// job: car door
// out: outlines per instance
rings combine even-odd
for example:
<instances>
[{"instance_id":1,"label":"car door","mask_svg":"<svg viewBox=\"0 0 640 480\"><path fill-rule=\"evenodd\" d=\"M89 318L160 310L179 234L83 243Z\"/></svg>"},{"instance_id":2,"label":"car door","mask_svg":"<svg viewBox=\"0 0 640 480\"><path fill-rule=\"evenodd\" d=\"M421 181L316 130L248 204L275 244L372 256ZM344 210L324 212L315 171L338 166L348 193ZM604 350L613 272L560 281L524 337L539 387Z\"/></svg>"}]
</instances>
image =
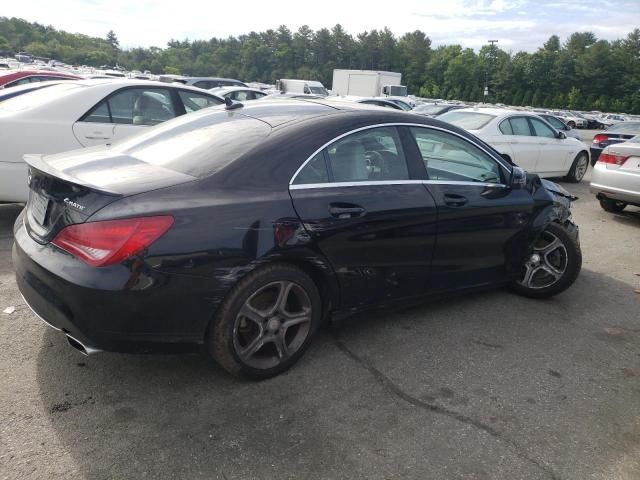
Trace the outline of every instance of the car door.
<instances>
[{"instance_id":1,"label":"car door","mask_svg":"<svg viewBox=\"0 0 640 480\"><path fill-rule=\"evenodd\" d=\"M107 144L145 130L149 126L157 124L175 117L176 113L176 105L169 89L153 87L125 87L109 95L91 109L78 121L73 126L73 130L76 137L81 144L86 147L96 145Z\"/></svg>"},{"instance_id":2,"label":"car door","mask_svg":"<svg viewBox=\"0 0 640 480\"><path fill-rule=\"evenodd\" d=\"M428 288L431 257L435 242L436 207L433 200L424 187L414 164L408 164L401 133L394 125L361 129L338 138L309 159L293 178L290 191L295 210L319 249L329 260L339 280L342 294L342 307L352 307L384 302L423 294Z\"/></svg>"},{"instance_id":3,"label":"car door","mask_svg":"<svg viewBox=\"0 0 640 480\"><path fill-rule=\"evenodd\" d=\"M527 245L525 228L533 212L533 199L525 189L511 189L510 184L510 166L504 161L495 157L486 150L466 139L453 133L429 127L411 127L411 133L415 140L428 177L424 185L436 202L438 214L437 239L432 262L431 284L439 290L445 291L491 284L509 279L518 274Z\"/></svg>"},{"instance_id":4,"label":"car door","mask_svg":"<svg viewBox=\"0 0 640 480\"><path fill-rule=\"evenodd\" d=\"M512 116L501 121L498 127L502 135L502 140L509 143L513 155L511 160L520 167L530 172L537 172L536 168L539 155L537 141L534 137L526 117L522 116Z\"/></svg>"},{"instance_id":5,"label":"car door","mask_svg":"<svg viewBox=\"0 0 640 480\"><path fill-rule=\"evenodd\" d=\"M555 174L566 174L571 166L571 162L577 153L577 148L573 146L573 143L566 142L566 134L565 139L559 138L557 132L543 121L534 117L529 117L528 119L539 147L539 153L536 168L536 173L547 176Z\"/></svg>"}]
</instances>

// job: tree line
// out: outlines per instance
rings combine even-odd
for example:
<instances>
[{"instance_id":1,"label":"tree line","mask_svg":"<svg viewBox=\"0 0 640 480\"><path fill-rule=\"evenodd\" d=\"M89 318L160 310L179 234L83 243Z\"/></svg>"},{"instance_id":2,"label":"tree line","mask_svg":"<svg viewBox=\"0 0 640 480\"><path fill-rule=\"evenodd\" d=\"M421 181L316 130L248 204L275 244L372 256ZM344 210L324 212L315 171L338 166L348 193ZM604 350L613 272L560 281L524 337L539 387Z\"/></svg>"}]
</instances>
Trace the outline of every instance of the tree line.
<instances>
[{"instance_id":1,"label":"tree line","mask_svg":"<svg viewBox=\"0 0 640 480\"><path fill-rule=\"evenodd\" d=\"M410 93L423 97L482 102L484 86L489 85L489 101L513 105L636 113L640 113L640 29L636 29L616 41L599 40L592 32L574 32L563 42L555 34L534 52L507 52L497 46L484 46L477 52L459 45L433 46L426 33L418 30L397 37L387 28L351 35L340 25L315 31L304 25L294 32L285 26L239 36L206 40L170 40L165 48L158 47L121 49L116 34L111 30L104 39L61 31L51 27L15 18L0 17L0 51L14 52L23 51L39 57L56 59L69 64L95 66L118 64L126 69L200 76L217 76L272 83L279 78L298 78L319 80L330 88L333 68L384 70L401 72Z\"/></svg>"}]
</instances>

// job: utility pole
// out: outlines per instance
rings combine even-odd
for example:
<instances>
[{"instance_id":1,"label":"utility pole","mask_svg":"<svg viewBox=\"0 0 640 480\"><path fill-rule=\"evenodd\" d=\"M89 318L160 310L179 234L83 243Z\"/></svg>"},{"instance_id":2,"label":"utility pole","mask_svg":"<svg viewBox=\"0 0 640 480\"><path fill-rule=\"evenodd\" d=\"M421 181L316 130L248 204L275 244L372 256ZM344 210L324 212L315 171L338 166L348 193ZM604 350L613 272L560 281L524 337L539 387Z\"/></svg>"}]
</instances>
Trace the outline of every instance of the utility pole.
<instances>
[{"instance_id":1,"label":"utility pole","mask_svg":"<svg viewBox=\"0 0 640 480\"><path fill-rule=\"evenodd\" d=\"M490 49L488 59L488 64L486 67L485 85L484 92L484 102L486 103L490 90L490 72L493 68L495 57L495 44L498 43L498 40L487 40L490 45Z\"/></svg>"}]
</instances>

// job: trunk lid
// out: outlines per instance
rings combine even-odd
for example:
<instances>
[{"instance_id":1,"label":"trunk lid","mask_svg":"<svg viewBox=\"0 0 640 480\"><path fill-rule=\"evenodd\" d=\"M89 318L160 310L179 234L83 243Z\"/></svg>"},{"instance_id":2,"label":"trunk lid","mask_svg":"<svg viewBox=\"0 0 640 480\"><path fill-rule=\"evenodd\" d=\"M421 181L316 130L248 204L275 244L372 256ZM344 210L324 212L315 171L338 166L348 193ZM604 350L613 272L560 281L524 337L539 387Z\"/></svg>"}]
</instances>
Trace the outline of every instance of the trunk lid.
<instances>
[{"instance_id":1,"label":"trunk lid","mask_svg":"<svg viewBox=\"0 0 640 480\"><path fill-rule=\"evenodd\" d=\"M85 222L92 215L105 206L121 198L128 196L195 180L192 176L147 163L122 153L110 151L108 147L98 147L64 154L46 156L40 155L25 155L24 159L29 167L28 177L29 195L25 215L25 225L30 236L40 243L46 243L52 240L61 229L68 225Z\"/></svg>"}]
</instances>

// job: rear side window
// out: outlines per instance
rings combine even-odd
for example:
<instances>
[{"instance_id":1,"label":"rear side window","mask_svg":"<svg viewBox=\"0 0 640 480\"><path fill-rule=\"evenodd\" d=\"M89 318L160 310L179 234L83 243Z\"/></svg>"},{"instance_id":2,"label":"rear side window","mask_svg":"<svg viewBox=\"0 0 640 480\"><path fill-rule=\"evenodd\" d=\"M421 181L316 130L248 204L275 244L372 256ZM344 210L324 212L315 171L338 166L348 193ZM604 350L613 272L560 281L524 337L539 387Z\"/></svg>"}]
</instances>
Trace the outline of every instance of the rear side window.
<instances>
[{"instance_id":1,"label":"rear side window","mask_svg":"<svg viewBox=\"0 0 640 480\"><path fill-rule=\"evenodd\" d=\"M514 134L510 124L509 120L505 120L500 123L499 128L502 133L506 135L512 135Z\"/></svg>"},{"instance_id":2,"label":"rear side window","mask_svg":"<svg viewBox=\"0 0 640 480\"><path fill-rule=\"evenodd\" d=\"M82 120L87 122L110 123L137 125L155 125L175 117L176 115L169 90L160 88L128 88L117 92L101 102L92 109ZM105 122L105 111L109 116L109 121Z\"/></svg>"},{"instance_id":3,"label":"rear side window","mask_svg":"<svg viewBox=\"0 0 640 480\"><path fill-rule=\"evenodd\" d=\"M327 167L325 160L324 153L320 152L311 159L299 173L292 184L310 184L325 183L329 182L329 179Z\"/></svg>"},{"instance_id":4,"label":"rear side window","mask_svg":"<svg viewBox=\"0 0 640 480\"><path fill-rule=\"evenodd\" d=\"M354 133L336 141L323 151L326 156L329 181L338 182L352 182L406 180L409 178L406 160L398 133L395 127L381 127L369 129ZM294 179L293 184L323 183L319 179L323 176L321 155L319 154L307 163Z\"/></svg>"},{"instance_id":5,"label":"rear side window","mask_svg":"<svg viewBox=\"0 0 640 480\"><path fill-rule=\"evenodd\" d=\"M510 118L509 121L513 133L513 135L526 136L531 136L531 132L526 118L522 117L518 117L514 118Z\"/></svg>"}]
</instances>

